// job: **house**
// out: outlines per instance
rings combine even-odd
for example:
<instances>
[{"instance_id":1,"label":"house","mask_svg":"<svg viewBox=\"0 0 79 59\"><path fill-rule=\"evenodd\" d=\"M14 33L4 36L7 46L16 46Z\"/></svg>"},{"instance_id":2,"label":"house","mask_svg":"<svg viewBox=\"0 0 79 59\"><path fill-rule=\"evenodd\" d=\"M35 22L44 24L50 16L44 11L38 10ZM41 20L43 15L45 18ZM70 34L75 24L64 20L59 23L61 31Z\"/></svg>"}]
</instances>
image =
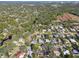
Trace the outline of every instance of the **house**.
<instances>
[{"instance_id":1,"label":"house","mask_svg":"<svg viewBox=\"0 0 79 59\"><path fill-rule=\"evenodd\" d=\"M27 56L32 57L32 55L33 51L27 51Z\"/></svg>"},{"instance_id":2,"label":"house","mask_svg":"<svg viewBox=\"0 0 79 59\"><path fill-rule=\"evenodd\" d=\"M62 33L65 33L65 29L62 29Z\"/></svg>"},{"instance_id":3,"label":"house","mask_svg":"<svg viewBox=\"0 0 79 59\"><path fill-rule=\"evenodd\" d=\"M71 45L70 41L66 39L65 41L66 45L67 46L71 46Z\"/></svg>"},{"instance_id":4,"label":"house","mask_svg":"<svg viewBox=\"0 0 79 59\"><path fill-rule=\"evenodd\" d=\"M5 38L8 34L8 29L4 29L2 33L4 36Z\"/></svg>"},{"instance_id":5,"label":"house","mask_svg":"<svg viewBox=\"0 0 79 59\"><path fill-rule=\"evenodd\" d=\"M60 25L59 28L62 29L63 29L63 26Z\"/></svg>"},{"instance_id":6,"label":"house","mask_svg":"<svg viewBox=\"0 0 79 59\"><path fill-rule=\"evenodd\" d=\"M58 47L55 46L53 49L53 51L56 56L60 56L61 53L58 51Z\"/></svg>"},{"instance_id":7,"label":"house","mask_svg":"<svg viewBox=\"0 0 79 59\"><path fill-rule=\"evenodd\" d=\"M66 50L62 53L65 55L70 55L70 54L69 50Z\"/></svg>"},{"instance_id":8,"label":"house","mask_svg":"<svg viewBox=\"0 0 79 59\"><path fill-rule=\"evenodd\" d=\"M31 41L31 44L36 44L37 43L37 39L36 41L35 39Z\"/></svg>"},{"instance_id":9,"label":"house","mask_svg":"<svg viewBox=\"0 0 79 59\"><path fill-rule=\"evenodd\" d=\"M58 43L56 39L52 39L53 44L54 43Z\"/></svg>"},{"instance_id":10,"label":"house","mask_svg":"<svg viewBox=\"0 0 79 59\"><path fill-rule=\"evenodd\" d=\"M39 24L39 26L42 26L42 24Z\"/></svg>"},{"instance_id":11,"label":"house","mask_svg":"<svg viewBox=\"0 0 79 59\"><path fill-rule=\"evenodd\" d=\"M72 52L74 54L79 54L79 51L75 49L73 49Z\"/></svg>"},{"instance_id":12,"label":"house","mask_svg":"<svg viewBox=\"0 0 79 59\"><path fill-rule=\"evenodd\" d=\"M20 46L19 42L17 41L13 41L13 42L16 46Z\"/></svg>"},{"instance_id":13,"label":"house","mask_svg":"<svg viewBox=\"0 0 79 59\"><path fill-rule=\"evenodd\" d=\"M37 34L37 36L36 34L37 38L41 38L41 34Z\"/></svg>"},{"instance_id":14,"label":"house","mask_svg":"<svg viewBox=\"0 0 79 59\"><path fill-rule=\"evenodd\" d=\"M43 29L42 32L44 33L48 30L45 29Z\"/></svg>"},{"instance_id":15,"label":"house","mask_svg":"<svg viewBox=\"0 0 79 59\"><path fill-rule=\"evenodd\" d=\"M16 18L15 21L18 22L19 20L19 18Z\"/></svg>"},{"instance_id":16,"label":"house","mask_svg":"<svg viewBox=\"0 0 79 59\"><path fill-rule=\"evenodd\" d=\"M50 43L50 40L48 39L46 39L46 42Z\"/></svg>"},{"instance_id":17,"label":"house","mask_svg":"<svg viewBox=\"0 0 79 59\"><path fill-rule=\"evenodd\" d=\"M18 42L22 44L20 45L24 45L25 43L24 38L21 37L21 39L20 37Z\"/></svg>"},{"instance_id":18,"label":"house","mask_svg":"<svg viewBox=\"0 0 79 59\"><path fill-rule=\"evenodd\" d=\"M58 41L59 43L63 43L62 42L59 38Z\"/></svg>"},{"instance_id":19,"label":"house","mask_svg":"<svg viewBox=\"0 0 79 59\"><path fill-rule=\"evenodd\" d=\"M76 43L76 40L71 38L69 39L72 43Z\"/></svg>"},{"instance_id":20,"label":"house","mask_svg":"<svg viewBox=\"0 0 79 59\"><path fill-rule=\"evenodd\" d=\"M56 50L54 51L53 51L56 56L60 56L60 52Z\"/></svg>"},{"instance_id":21,"label":"house","mask_svg":"<svg viewBox=\"0 0 79 59\"><path fill-rule=\"evenodd\" d=\"M55 29L58 29L58 26L55 26Z\"/></svg>"},{"instance_id":22,"label":"house","mask_svg":"<svg viewBox=\"0 0 79 59\"><path fill-rule=\"evenodd\" d=\"M2 35L3 33L4 37L6 37L8 33L3 32Z\"/></svg>"},{"instance_id":23,"label":"house","mask_svg":"<svg viewBox=\"0 0 79 59\"><path fill-rule=\"evenodd\" d=\"M27 51L31 51L31 47L29 46L27 46Z\"/></svg>"},{"instance_id":24,"label":"house","mask_svg":"<svg viewBox=\"0 0 79 59\"><path fill-rule=\"evenodd\" d=\"M43 34L43 38L48 39L49 35L47 34Z\"/></svg>"},{"instance_id":25,"label":"house","mask_svg":"<svg viewBox=\"0 0 79 59\"><path fill-rule=\"evenodd\" d=\"M48 29L48 32L51 32L51 29Z\"/></svg>"},{"instance_id":26,"label":"house","mask_svg":"<svg viewBox=\"0 0 79 59\"><path fill-rule=\"evenodd\" d=\"M53 34L52 34L54 38L56 38L60 36L56 33L55 33Z\"/></svg>"},{"instance_id":27,"label":"house","mask_svg":"<svg viewBox=\"0 0 79 59\"><path fill-rule=\"evenodd\" d=\"M79 56L79 51L75 49L73 49L72 52L74 57L75 57Z\"/></svg>"},{"instance_id":28,"label":"house","mask_svg":"<svg viewBox=\"0 0 79 59\"><path fill-rule=\"evenodd\" d=\"M75 34L78 36L76 37L79 37L79 33Z\"/></svg>"},{"instance_id":29,"label":"house","mask_svg":"<svg viewBox=\"0 0 79 59\"><path fill-rule=\"evenodd\" d=\"M75 32L76 30L74 28L70 28L70 31Z\"/></svg>"},{"instance_id":30,"label":"house","mask_svg":"<svg viewBox=\"0 0 79 59\"><path fill-rule=\"evenodd\" d=\"M42 44L44 44L44 40L40 39L39 38L39 43Z\"/></svg>"},{"instance_id":31,"label":"house","mask_svg":"<svg viewBox=\"0 0 79 59\"><path fill-rule=\"evenodd\" d=\"M79 24L77 25L73 25L73 27L76 31L77 30L79 29Z\"/></svg>"},{"instance_id":32,"label":"house","mask_svg":"<svg viewBox=\"0 0 79 59\"><path fill-rule=\"evenodd\" d=\"M3 32L8 32L8 29L4 29Z\"/></svg>"},{"instance_id":33,"label":"house","mask_svg":"<svg viewBox=\"0 0 79 59\"><path fill-rule=\"evenodd\" d=\"M65 38L65 35L61 33L60 32L59 36Z\"/></svg>"},{"instance_id":34,"label":"house","mask_svg":"<svg viewBox=\"0 0 79 59\"><path fill-rule=\"evenodd\" d=\"M53 25L52 27L51 25L51 29L54 29Z\"/></svg>"}]
</instances>

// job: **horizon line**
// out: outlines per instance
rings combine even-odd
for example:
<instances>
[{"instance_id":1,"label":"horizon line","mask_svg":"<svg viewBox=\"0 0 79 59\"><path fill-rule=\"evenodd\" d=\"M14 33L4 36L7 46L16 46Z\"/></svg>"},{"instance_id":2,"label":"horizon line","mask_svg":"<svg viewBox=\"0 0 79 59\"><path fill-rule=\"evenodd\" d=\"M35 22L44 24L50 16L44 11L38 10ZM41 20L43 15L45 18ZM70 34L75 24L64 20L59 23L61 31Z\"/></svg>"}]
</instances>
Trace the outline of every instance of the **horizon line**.
<instances>
[{"instance_id":1,"label":"horizon line","mask_svg":"<svg viewBox=\"0 0 79 59\"><path fill-rule=\"evenodd\" d=\"M1 1L79 1L79 0L0 0Z\"/></svg>"}]
</instances>

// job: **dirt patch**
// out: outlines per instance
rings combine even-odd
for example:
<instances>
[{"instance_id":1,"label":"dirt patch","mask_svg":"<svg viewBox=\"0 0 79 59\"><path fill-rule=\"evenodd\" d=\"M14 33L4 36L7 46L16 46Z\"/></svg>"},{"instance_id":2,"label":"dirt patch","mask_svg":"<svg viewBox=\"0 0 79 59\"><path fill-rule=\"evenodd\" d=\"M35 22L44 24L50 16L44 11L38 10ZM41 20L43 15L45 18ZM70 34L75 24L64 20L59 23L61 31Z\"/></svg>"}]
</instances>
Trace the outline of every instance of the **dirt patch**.
<instances>
[{"instance_id":1,"label":"dirt patch","mask_svg":"<svg viewBox=\"0 0 79 59\"><path fill-rule=\"evenodd\" d=\"M74 15L69 13L65 13L61 16L59 16L61 15L57 16L57 20L62 21L74 20L79 21L79 16Z\"/></svg>"}]
</instances>

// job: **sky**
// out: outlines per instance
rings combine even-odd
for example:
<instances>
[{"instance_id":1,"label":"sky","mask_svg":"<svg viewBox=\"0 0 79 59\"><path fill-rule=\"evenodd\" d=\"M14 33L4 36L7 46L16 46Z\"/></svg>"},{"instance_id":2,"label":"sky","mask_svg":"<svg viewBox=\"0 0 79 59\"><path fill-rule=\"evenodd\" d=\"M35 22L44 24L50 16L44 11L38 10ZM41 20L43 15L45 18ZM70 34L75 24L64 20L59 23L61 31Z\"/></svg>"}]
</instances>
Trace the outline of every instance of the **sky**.
<instances>
[{"instance_id":1,"label":"sky","mask_svg":"<svg viewBox=\"0 0 79 59\"><path fill-rule=\"evenodd\" d=\"M79 0L0 0L1 1L79 1Z\"/></svg>"}]
</instances>

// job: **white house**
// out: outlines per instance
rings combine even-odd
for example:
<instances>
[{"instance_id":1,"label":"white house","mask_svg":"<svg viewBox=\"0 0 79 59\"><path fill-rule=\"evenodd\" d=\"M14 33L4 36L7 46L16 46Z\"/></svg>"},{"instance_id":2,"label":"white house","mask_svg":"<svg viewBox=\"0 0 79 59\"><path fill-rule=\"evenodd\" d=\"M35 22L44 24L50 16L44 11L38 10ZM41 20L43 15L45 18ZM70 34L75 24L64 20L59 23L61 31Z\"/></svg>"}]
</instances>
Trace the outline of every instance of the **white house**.
<instances>
[{"instance_id":1,"label":"white house","mask_svg":"<svg viewBox=\"0 0 79 59\"><path fill-rule=\"evenodd\" d=\"M65 56L67 53L69 55L70 54L69 50L67 50L63 52Z\"/></svg>"},{"instance_id":2,"label":"white house","mask_svg":"<svg viewBox=\"0 0 79 59\"><path fill-rule=\"evenodd\" d=\"M76 43L76 40L74 39L70 39L71 42Z\"/></svg>"}]
</instances>

